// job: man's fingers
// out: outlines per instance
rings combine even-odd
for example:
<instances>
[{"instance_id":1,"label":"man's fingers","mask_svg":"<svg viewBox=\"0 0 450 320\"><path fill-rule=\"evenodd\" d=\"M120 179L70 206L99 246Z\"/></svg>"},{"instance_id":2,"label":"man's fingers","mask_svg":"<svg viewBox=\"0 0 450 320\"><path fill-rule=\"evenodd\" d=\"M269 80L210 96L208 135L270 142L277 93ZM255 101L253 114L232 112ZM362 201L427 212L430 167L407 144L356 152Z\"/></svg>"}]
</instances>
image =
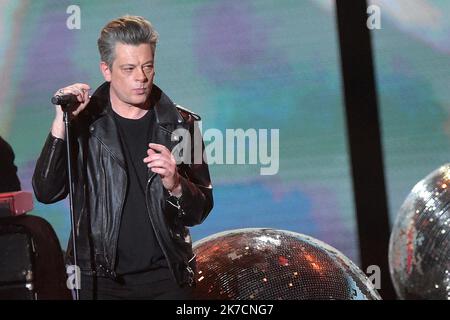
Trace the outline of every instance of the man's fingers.
<instances>
[{"instance_id":1,"label":"man's fingers","mask_svg":"<svg viewBox=\"0 0 450 320\"><path fill-rule=\"evenodd\" d=\"M58 90L55 94L56 95L61 95L72 94L76 96L78 101L81 103L87 102L89 99L89 94L90 86L86 84L78 83L72 85Z\"/></svg>"},{"instance_id":2,"label":"man's fingers","mask_svg":"<svg viewBox=\"0 0 450 320\"><path fill-rule=\"evenodd\" d=\"M172 165L176 166L176 161L173 155L172 154L168 155L167 154L157 153L150 149L149 149L148 153L147 151L148 157L144 158L143 161L146 162L150 162L158 160L162 160L166 162L167 162L168 165Z\"/></svg>"},{"instance_id":3,"label":"man's fingers","mask_svg":"<svg viewBox=\"0 0 450 320\"><path fill-rule=\"evenodd\" d=\"M147 167L152 168L156 168L154 167L161 168L167 168L168 164L166 161L162 160L156 160L154 161L149 161L151 162L147 163Z\"/></svg>"},{"instance_id":4,"label":"man's fingers","mask_svg":"<svg viewBox=\"0 0 450 320\"><path fill-rule=\"evenodd\" d=\"M169 150L163 145L159 144L151 143L150 142L149 147L157 152L168 155L171 154Z\"/></svg>"},{"instance_id":5,"label":"man's fingers","mask_svg":"<svg viewBox=\"0 0 450 320\"><path fill-rule=\"evenodd\" d=\"M163 159L159 159L161 160L153 160L148 162L147 165L149 167L159 167L168 168L170 165L171 164L167 161Z\"/></svg>"},{"instance_id":6,"label":"man's fingers","mask_svg":"<svg viewBox=\"0 0 450 320\"><path fill-rule=\"evenodd\" d=\"M77 83L72 86L75 87L86 90L90 90L91 89L89 85L81 83Z\"/></svg>"},{"instance_id":7,"label":"man's fingers","mask_svg":"<svg viewBox=\"0 0 450 320\"><path fill-rule=\"evenodd\" d=\"M90 98L89 91L87 90L85 91L84 92L84 101L86 102L90 100Z\"/></svg>"},{"instance_id":8,"label":"man's fingers","mask_svg":"<svg viewBox=\"0 0 450 320\"><path fill-rule=\"evenodd\" d=\"M79 102L83 103L86 101L87 101L89 94L88 89L86 89L78 87L72 87L72 94L76 95Z\"/></svg>"},{"instance_id":9,"label":"man's fingers","mask_svg":"<svg viewBox=\"0 0 450 320\"><path fill-rule=\"evenodd\" d=\"M167 170L163 168L154 167L150 169L152 170L151 171L159 174L163 176L165 176L167 174Z\"/></svg>"},{"instance_id":10,"label":"man's fingers","mask_svg":"<svg viewBox=\"0 0 450 320\"><path fill-rule=\"evenodd\" d=\"M171 159L171 156L166 154L158 153L152 150L153 149L148 149L147 154L149 159L151 160L164 159L168 161L172 160Z\"/></svg>"}]
</instances>

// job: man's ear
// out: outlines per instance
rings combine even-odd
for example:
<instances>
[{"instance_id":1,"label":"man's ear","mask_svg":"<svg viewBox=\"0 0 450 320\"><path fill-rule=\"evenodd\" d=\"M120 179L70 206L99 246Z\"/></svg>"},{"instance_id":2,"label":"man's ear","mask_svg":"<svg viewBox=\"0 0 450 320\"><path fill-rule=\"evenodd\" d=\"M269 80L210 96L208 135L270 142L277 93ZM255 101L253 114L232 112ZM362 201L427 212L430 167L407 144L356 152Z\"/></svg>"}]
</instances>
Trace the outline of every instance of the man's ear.
<instances>
[{"instance_id":1,"label":"man's ear","mask_svg":"<svg viewBox=\"0 0 450 320\"><path fill-rule=\"evenodd\" d=\"M111 80L111 70L108 65L107 63L102 61L101 63L100 61L100 69L104 77L105 81L110 82Z\"/></svg>"}]
</instances>

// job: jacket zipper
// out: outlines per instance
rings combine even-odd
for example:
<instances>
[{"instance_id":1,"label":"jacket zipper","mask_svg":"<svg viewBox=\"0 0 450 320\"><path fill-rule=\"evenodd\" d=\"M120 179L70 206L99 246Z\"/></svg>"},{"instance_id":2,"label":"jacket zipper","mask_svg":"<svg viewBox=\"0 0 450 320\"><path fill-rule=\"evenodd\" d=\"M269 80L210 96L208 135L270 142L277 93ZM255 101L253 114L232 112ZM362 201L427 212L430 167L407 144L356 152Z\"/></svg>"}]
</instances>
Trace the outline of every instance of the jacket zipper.
<instances>
[{"instance_id":1,"label":"jacket zipper","mask_svg":"<svg viewBox=\"0 0 450 320\"><path fill-rule=\"evenodd\" d=\"M110 274L114 279L116 278L115 267L116 258L117 254L117 249L118 241L119 237L117 236L113 245L113 256L111 257L111 261L109 261L107 252L106 251L104 245L103 248L103 255L106 263L110 268L107 267L106 272ZM123 209L124 205L126 191L125 190L125 194L122 195L122 199L119 212L122 214ZM103 176L106 177L106 172L102 162L101 169L102 167ZM102 224L102 238L104 233L105 228ZM121 215L118 220L119 221L121 221ZM125 181L125 185L129 182ZM106 187L106 181L104 181L105 185ZM127 175L126 178L127 180Z\"/></svg>"},{"instance_id":2,"label":"jacket zipper","mask_svg":"<svg viewBox=\"0 0 450 320\"><path fill-rule=\"evenodd\" d=\"M114 253L111 260L111 269L110 269L114 278L116 277L115 268L116 259L117 255L117 250L119 238L118 234L117 236L114 244L113 251ZM122 218L123 209L126 196L126 192L125 190L125 194L122 195L122 199L120 209L120 216L118 220L119 222L119 228L120 226L120 222ZM105 256L105 257L108 263L107 254L105 254ZM128 180L126 180L126 185L128 184ZM127 179L128 179L127 175L126 178Z\"/></svg>"},{"instance_id":3,"label":"jacket zipper","mask_svg":"<svg viewBox=\"0 0 450 320\"><path fill-rule=\"evenodd\" d=\"M56 147L56 145L58 142L58 140L56 139L54 140L53 140L51 149L50 154L48 158L48 161L46 169L44 176L44 179L46 179L50 170L50 165L54 156L55 151Z\"/></svg>"},{"instance_id":4,"label":"jacket zipper","mask_svg":"<svg viewBox=\"0 0 450 320\"><path fill-rule=\"evenodd\" d=\"M149 208L148 201L149 187L153 179L156 175L157 174L153 172L152 174L147 181L145 195L145 202L148 215L154 232L161 249L168 262L168 266L176 282L178 282L177 277L176 279L175 273L171 265L171 262L169 258L166 250L162 244L162 242L158 233L155 227Z\"/></svg>"}]
</instances>

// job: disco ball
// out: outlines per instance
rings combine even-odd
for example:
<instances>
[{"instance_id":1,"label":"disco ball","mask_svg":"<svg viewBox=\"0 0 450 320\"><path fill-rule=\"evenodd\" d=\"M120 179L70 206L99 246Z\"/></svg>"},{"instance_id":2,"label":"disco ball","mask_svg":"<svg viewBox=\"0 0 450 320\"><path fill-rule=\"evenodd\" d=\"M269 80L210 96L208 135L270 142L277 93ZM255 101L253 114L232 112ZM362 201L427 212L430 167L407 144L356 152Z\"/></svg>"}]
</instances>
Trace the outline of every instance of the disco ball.
<instances>
[{"instance_id":1,"label":"disco ball","mask_svg":"<svg viewBox=\"0 0 450 320\"><path fill-rule=\"evenodd\" d=\"M196 299L249 300L306 300L310 299L363 300L381 299L372 284L357 266L341 253L330 246L316 239L293 232L270 229L255 228L228 231L212 235L194 243L194 250L197 256L196 287L194 293Z\"/></svg>"},{"instance_id":2,"label":"disco ball","mask_svg":"<svg viewBox=\"0 0 450 320\"><path fill-rule=\"evenodd\" d=\"M398 295L401 299L450 299L450 227L450 164L446 164L434 171L425 178L416 184L399 210L391 235L389 247L389 262L391 277Z\"/></svg>"}]
</instances>

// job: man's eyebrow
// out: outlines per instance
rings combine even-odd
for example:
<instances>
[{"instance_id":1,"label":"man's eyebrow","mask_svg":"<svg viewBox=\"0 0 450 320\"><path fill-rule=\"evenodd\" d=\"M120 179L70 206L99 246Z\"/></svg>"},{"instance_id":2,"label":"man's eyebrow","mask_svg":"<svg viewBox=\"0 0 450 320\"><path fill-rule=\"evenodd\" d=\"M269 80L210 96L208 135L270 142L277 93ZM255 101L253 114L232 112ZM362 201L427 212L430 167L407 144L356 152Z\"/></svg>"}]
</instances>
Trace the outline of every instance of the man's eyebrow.
<instances>
[{"instance_id":1,"label":"man's eyebrow","mask_svg":"<svg viewBox=\"0 0 450 320\"><path fill-rule=\"evenodd\" d=\"M122 68L123 67L128 67L126 66L132 67L136 67L136 65L132 64L121 64L123 65L118 66ZM154 62L152 61L154 60L151 60L144 62L142 65L152 64L152 66Z\"/></svg>"}]
</instances>

